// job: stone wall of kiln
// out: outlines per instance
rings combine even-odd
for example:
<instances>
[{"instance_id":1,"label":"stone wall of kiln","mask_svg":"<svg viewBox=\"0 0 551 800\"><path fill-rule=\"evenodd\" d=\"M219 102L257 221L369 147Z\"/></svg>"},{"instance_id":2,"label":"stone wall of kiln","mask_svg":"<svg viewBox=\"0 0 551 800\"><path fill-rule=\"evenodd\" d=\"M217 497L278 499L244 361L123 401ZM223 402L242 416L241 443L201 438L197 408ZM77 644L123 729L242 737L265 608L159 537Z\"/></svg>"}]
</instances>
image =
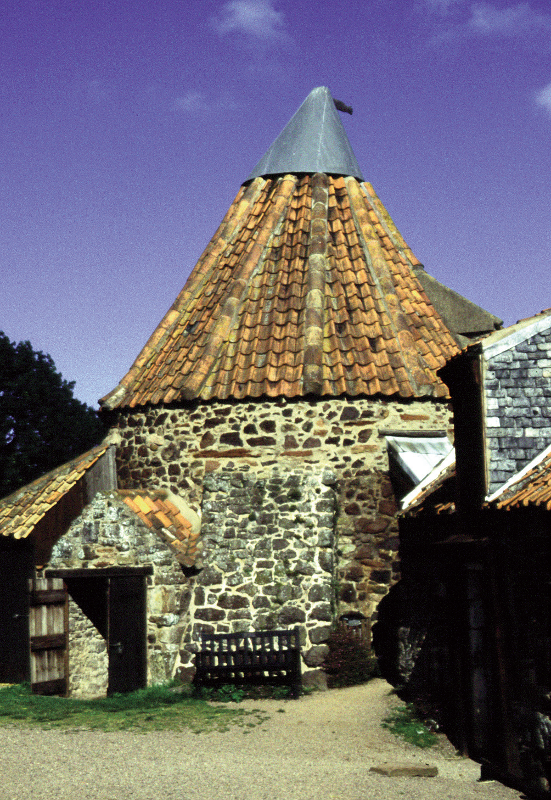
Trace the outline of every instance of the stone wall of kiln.
<instances>
[{"instance_id":1,"label":"stone wall of kiln","mask_svg":"<svg viewBox=\"0 0 551 800\"><path fill-rule=\"evenodd\" d=\"M54 546L48 567L52 569L87 569L91 571L114 566L152 566L153 574L147 577L147 595L148 683L160 683L172 678L180 664L180 645L188 620L189 582L166 544L134 515L117 495L113 493L99 493L72 524L67 532ZM69 638L70 689L73 695L95 695L103 693L107 687L107 653L103 637L75 603L70 601Z\"/></svg>"},{"instance_id":2,"label":"stone wall of kiln","mask_svg":"<svg viewBox=\"0 0 551 800\"><path fill-rule=\"evenodd\" d=\"M396 505L387 472L388 466L386 443L381 431L444 430L452 434L448 404L442 402L339 398L289 401L279 398L272 400L192 404L187 407L161 407L121 414L113 430L113 440L117 445L117 462L119 481L122 488L152 487L168 489L183 496L197 511L201 510L205 477L228 469L261 474L277 466L282 473L302 472L314 475L328 467L337 477L338 511L335 524L339 561L338 569L340 612L356 609L371 618L379 601L399 575L397 526L395 519Z\"/></svg>"},{"instance_id":3,"label":"stone wall of kiln","mask_svg":"<svg viewBox=\"0 0 551 800\"><path fill-rule=\"evenodd\" d=\"M241 470L221 470L205 476L203 491L203 518L202 523L203 567L195 579L190 606L189 628L186 632L183 649L189 652L188 664L202 632L227 632L300 627L302 650L306 671L319 667L327 654L326 640L334 613L334 520L336 508L335 475L327 468L315 473L281 472L275 467L263 474Z\"/></svg>"}]
</instances>

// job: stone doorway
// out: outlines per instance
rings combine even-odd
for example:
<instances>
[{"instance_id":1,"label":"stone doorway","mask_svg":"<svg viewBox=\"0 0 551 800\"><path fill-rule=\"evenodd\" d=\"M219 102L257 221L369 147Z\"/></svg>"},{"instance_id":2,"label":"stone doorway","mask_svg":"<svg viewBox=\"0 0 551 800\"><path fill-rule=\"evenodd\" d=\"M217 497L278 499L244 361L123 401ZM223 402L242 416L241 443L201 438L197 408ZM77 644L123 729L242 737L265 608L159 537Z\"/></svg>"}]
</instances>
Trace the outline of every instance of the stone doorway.
<instances>
[{"instance_id":1,"label":"stone doorway","mask_svg":"<svg viewBox=\"0 0 551 800\"><path fill-rule=\"evenodd\" d=\"M47 571L47 577L61 578L65 581L70 597L106 642L107 661L107 694L135 691L147 685L147 610L146 577L152 574L152 567L111 567L102 569L64 569ZM69 651L69 668L71 674L76 670L83 674L83 686L86 687L86 648L72 648L70 638Z\"/></svg>"}]
</instances>

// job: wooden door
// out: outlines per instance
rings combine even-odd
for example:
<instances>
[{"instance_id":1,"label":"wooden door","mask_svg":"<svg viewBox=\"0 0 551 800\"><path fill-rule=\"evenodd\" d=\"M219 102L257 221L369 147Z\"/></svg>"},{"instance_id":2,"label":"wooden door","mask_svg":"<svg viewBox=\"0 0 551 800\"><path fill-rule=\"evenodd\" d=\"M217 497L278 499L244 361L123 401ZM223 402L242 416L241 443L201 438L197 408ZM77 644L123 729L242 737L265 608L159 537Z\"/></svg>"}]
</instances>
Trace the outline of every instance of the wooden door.
<instances>
[{"instance_id":1,"label":"wooden door","mask_svg":"<svg viewBox=\"0 0 551 800\"><path fill-rule=\"evenodd\" d=\"M108 694L130 692L145 687L147 683L146 616L146 584L144 575L110 577L108 597L108 635L107 639L109 658Z\"/></svg>"},{"instance_id":2,"label":"wooden door","mask_svg":"<svg viewBox=\"0 0 551 800\"><path fill-rule=\"evenodd\" d=\"M31 688L35 694L66 695L68 691L68 595L63 580L56 578L31 580L29 628L31 660L30 658Z\"/></svg>"},{"instance_id":3,"label":"wooden door","mask_svg":"<svg viewBox=\"0 0 551 800\"><path fill-rule=\"evenodd\" d=\"M32 541L28 539L16 539L0 536L0 683L19 683L29 681L30 673L29 629L29 587L28 582L34 571L34 549Z\"/></svg>"}]
</instances>

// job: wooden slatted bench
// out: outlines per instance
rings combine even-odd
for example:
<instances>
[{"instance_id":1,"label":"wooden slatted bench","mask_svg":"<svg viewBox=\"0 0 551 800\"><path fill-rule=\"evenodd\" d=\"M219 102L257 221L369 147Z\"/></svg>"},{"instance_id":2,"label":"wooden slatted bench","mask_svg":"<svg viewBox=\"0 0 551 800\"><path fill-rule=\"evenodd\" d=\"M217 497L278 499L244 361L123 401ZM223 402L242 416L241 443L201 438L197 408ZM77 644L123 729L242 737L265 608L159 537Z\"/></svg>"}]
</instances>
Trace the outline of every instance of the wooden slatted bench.
<instances>
[{"instance_id":1,"label":"wooden slatted bench","mask_svg":"<svg viewBox=\"0 0 551 800\"><path fill-rule=\"evenodd\" d=\"M274 630L220 634L201 634L201 650L196 653L195 660L196 672L194 681L196 686L219 687L225 685L251 686L252 685L289 686L293 697L298 698L301 688L300 632L298 627L290 630Z\"/></svg>"}]
</instances>

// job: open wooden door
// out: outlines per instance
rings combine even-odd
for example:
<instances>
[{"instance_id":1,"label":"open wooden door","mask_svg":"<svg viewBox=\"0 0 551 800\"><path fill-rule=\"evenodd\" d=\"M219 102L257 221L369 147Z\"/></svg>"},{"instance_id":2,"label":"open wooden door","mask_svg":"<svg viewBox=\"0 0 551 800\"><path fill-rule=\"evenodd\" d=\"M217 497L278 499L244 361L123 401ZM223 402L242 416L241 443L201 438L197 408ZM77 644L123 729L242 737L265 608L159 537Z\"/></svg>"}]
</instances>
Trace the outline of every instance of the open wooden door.
<instances>
[{"instance_id":1,"label":"open wooden door","mask_svg":"<svg viewBox=\"0 0 551 800\"><path fill-rule=\"evenodd\" d=\"M109 567L97 569L72 569L47 570L48 578L63 578L70 596L106 640L108 651L108 694L130 692L147 686L147 576L153 574L152 566L142 567Z\"/></svg>"},{"instance_id":2,"label":"open wooden door","mask_svg":"<svg viewBox=\"0 0 551 800\"><path fill-rule=\"evenodd\" d=\"M68 691L68 595L63 580L56 578L40 578L31 581L29 626L31 659L31 686L33 693L45 695L66 695Z\"/></svg>"}]
</instances>

